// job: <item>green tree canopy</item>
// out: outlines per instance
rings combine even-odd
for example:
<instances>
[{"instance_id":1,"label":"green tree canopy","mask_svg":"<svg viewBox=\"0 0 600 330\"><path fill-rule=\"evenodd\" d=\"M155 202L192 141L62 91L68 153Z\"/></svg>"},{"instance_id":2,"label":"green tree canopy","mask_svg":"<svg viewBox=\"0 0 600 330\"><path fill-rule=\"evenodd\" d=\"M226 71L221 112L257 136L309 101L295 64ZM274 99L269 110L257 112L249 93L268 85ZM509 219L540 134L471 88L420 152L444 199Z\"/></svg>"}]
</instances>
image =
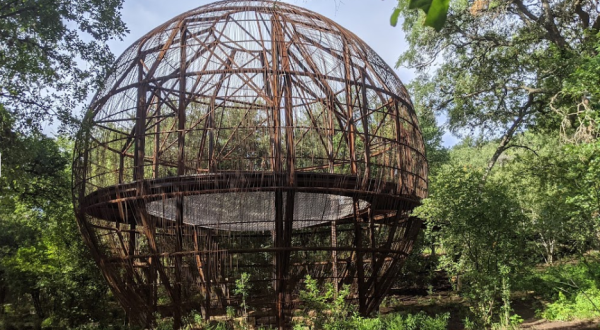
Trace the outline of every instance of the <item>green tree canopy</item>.
<instances>
[{"instance_id":1,"label":"green tree canopy","mask_svg":"<svg viewBox=\"0 0 600 330\"><path fill-rule=\"evenodd\" d=\"M590 126L590 120L576 120L589 113L581 110L597 110L597 96L593 86L597 86L597 76L588 73L597 70L597 48L600 20L596 2L591 0L561 0L557 1L537 0L452 0L449 5L448 20L439 33L419 23L426 18L422 12L411 10L405 1L399 1L398 6L410 48L399 57L398 65L406 65L415 69L418 74L413 87L414 94L421 97L416 102L447 116L449 129L457 135L471 135L487 139L498 139L498 146L488 162L486 176L504 151L512 147L515 134L526 129L555 130L562 124L567 136L583 125ZM593 129L586 128L588 134L594 135ZM425 89L429 93L418 93Z\"/></svg>"},{"instance_id":2,"label":"green tree canopy","mask_svg":"<svg viewBox=\"0 0 600 330\"><path fill-rule=\"evenodd\" d=\"M43 120L50 121L57 118L63 123L70 123L72 119L72 111L84 102L91 87L115 59L106 44L106 40L122 37L127 31L119 15L123 0L0 0L0 107L4 108L17 122L16 128L23 131L39 128Z\"/></svg>"}]
</instances>

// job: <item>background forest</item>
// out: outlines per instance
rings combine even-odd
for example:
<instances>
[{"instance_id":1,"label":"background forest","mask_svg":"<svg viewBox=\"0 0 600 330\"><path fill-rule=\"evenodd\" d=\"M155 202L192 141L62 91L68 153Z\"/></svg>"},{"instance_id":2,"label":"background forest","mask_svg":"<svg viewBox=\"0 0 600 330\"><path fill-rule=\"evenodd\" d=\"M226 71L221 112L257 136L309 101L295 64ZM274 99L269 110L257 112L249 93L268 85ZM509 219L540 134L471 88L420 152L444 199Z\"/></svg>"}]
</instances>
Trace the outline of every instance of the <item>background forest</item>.
<instances>
[{"instance_id":1,"label":"background forest","mask_svg":"<svg viewBox=\"0 0 600 330\"><path fill-rule=\"evenodd\" d=\"M461 326L472 329L517 327L521 320L514 302L526 301L540 318L566 320L600 317L600 102L600 5L597 0L400 0L392 17L405 31L409 48L400 56L397 65L413 68L418 74L409 87L426 140L430 170L429 197L414 213L426 221L418 249L414 252L397 284L398 289L426 288L432 306L441 282L449 285L460 306L449 311ZM119 15L123 0L0 0L0 151L3 159L0 183L0 328L125 328L127 322L82 243L71 208L71 149L80 114L72 110L84 107L89 90L94 90L114 59L105 43L128 32ZM347 321L353 310L336 304L336 299L318 293L326 288L307 287L304 299L309 309L333 309L338 318L322 320L321 328L412 329L409 324L431 324L430 329L448 322L448 316L406 316L407 309L392 297L386 305L401 313L398 320L383 319ZM438 31L423 24L432 10L446 11L448 17ZM442 147L442 135L448 131L461 138L452 148ZM41 128L54 120L61 127L59 136L46 136ZM444 307L428 311L444 313ZM440 127L435 118L446 119Z\"/></svg>"}]
</instances>

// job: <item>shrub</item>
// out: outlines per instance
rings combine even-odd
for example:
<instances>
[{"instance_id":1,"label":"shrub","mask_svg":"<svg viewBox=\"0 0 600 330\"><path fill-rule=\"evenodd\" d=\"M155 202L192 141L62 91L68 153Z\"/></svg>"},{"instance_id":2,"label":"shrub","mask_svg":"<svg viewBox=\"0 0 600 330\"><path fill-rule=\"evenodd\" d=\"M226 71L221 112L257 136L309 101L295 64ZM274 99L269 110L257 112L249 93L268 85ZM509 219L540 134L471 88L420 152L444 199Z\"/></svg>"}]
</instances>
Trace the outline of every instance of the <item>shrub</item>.
<instances>
[{"instance_id":1,"label":"shrub","mask_svg":"<svg viewBox=\"0 0 600 330\"><path fill-rule=\"evenodd\" d=\"M294 325L294 330L443 330L447 328L449 313L444 314L433 317L429 316L423 312L416 314L394 314L372 318L365 318L358 315L352 305L346 303L345 299L349 293L349 288L346 286L335 295L335 290L331 283L326 284L324 290L319 289L317 281L307 276L305 282L305 290L300 291L300 299L302 303L300 314Z\"/></svg>"},{"instance_id":2,"label":"shrub","mask_svg":"<svg viewBox=\"0 0 600 330\"><path fill-rule=\"evenodd\" d=\"M415 314L408 314L404 315L400 314L393 314L384 318L385 327L384 328L388 330L443 330L447 329L448 321L450 316L448 312L434 317L429 316L423 312Z\"/></svg>"},{"instance_id":3,"label":"shrub","mask_svg":"<svg viewBox=\"0 0 600 330\"><path fill-rule=\"evenodd\" d=\"M544 318L550 320L556 320L567 321L575 319L588 319L600 316L600 291L595 287L584 291L580 291L568 297L560 291L558 300L547 305L544 310L539 314Z\"/></svg>"}]
</instances>

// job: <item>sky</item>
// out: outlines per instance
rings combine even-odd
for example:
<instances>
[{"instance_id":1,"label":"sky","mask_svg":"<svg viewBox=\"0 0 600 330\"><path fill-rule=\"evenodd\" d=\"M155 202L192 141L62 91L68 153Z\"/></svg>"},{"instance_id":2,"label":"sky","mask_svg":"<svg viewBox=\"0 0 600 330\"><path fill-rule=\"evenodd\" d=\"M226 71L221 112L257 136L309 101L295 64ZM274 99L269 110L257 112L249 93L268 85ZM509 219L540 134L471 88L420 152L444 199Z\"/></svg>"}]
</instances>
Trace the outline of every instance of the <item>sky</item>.
<instances>
[{"instance_id":1,"label":"sky","mask_svg":"<svg viewBox=\"0 0 600 330\"><path fill-rule=\"evenodd\" d=\"M394 68L399 56L407 47L401 27L392 27L389 22L390 16L398 0L279 0L302 7L328 17L355 34L363 40L383 58L404 83L409 83L415 76L412 70L405 68ZM122 12L122 18L131 32L122 40L109 41L110 48L117 57L130 45L149 31L175 16L203 5L213 2L215 0L125 0ZM444 146L451 146L458 142L456 138L448 133L444 137ZM437 118L441 124L443 118Z\"/></svg>"}]
</instances>

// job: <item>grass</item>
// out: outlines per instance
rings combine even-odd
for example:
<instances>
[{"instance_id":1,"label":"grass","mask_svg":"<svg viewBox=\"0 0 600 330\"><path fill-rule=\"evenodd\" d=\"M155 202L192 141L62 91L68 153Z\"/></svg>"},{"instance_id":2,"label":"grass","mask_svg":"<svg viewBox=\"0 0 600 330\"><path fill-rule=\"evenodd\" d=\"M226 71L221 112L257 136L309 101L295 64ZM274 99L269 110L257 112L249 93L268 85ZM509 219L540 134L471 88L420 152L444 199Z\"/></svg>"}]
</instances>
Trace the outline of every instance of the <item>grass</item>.
<instances>
[{"instance_id":1,"label":"grass","mask_svg":"<svg viewBox=\"0 0 600 330\"><path fill-rule=\"evenodd\" d=\"M536 311L537 316L549 320L556 320L565 321L590 319L600 317L600 261L594 259L579 262L575 260L542 268L533 273L530 277L517 284L524 291L533 291L543 306Z\"/></svg>"}]
</instances>

